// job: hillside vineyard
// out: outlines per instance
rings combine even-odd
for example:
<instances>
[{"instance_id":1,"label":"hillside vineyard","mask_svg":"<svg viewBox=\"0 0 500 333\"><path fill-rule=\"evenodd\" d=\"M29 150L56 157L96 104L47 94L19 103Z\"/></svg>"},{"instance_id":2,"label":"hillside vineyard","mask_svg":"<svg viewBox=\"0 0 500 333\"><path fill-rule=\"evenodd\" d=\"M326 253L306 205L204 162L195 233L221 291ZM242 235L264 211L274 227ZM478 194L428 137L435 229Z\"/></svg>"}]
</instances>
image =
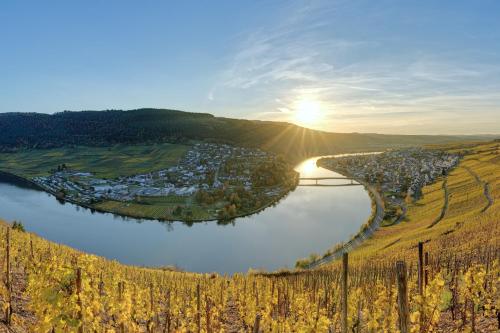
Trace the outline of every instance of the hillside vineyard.
<instances>
[{"instance_id":1,"label":"hillside vineyard","mask_svg":"<svg viewBox=\"0 0 500 333\"><path fill-rule=\"evenodd\" d=\"M373 332L388 331L415 332L446 331L494 331L498 324L497 317L500 269L498 184L497 144L449 147L449 151L468 151L460 165L448 175L447 182L452 194L446 214L439 223L432 225L433 218L440 213L440 183L424 187L422 199L409 206L408 222L380 229L373 237L344 259L310 271L237 274L231 277L214 274L199 274L126 266L46 241L15 226L3 225L0 236L3 260L3 282L1 292L5 324L16 329L27 329L36 332L186 332L246 331L261 332L325 332L348 331ZM476 176L490 186L493 203L485 209L486 199ZM467 208L461 201L468 192L470 196Z\"/></svg>"}]
</instances>

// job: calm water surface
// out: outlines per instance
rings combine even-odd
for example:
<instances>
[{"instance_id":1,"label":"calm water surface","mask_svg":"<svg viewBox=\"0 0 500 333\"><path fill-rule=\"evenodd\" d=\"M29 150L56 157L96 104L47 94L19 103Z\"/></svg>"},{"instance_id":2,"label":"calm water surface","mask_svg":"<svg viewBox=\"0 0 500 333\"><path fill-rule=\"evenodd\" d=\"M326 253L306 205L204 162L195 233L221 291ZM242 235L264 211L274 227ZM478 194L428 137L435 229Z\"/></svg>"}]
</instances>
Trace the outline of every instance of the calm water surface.
<instances>
[{"instance_id":1,"label":"calm water surface","mask_svg":"<svg viewBox=\"0 0 500 333\"><path fill-rule=\"evenodd\" d=\"M69 203L61 204L51 194L0 181L0 219L22 221L26 229L50 240L128 264L153 266L174 265L189 271L230 273L245 272L250 268L275 269L282 267L293 267L296 260L314 252L322 253L337 242L347 240L351 234L355 234L370 215L370 198L362 186L340 187L299 187L276 205L250 217L238 218L230 225L219 225L215 222L196 223L190 227L180 222L168 223L127 219L110 214L94 213ZM303 177L341 176L328 170L316 167L316 157L303 162L296 167ZM334 180L329 184L346 183L342 180Z\"/></svg>"}]
</instances>

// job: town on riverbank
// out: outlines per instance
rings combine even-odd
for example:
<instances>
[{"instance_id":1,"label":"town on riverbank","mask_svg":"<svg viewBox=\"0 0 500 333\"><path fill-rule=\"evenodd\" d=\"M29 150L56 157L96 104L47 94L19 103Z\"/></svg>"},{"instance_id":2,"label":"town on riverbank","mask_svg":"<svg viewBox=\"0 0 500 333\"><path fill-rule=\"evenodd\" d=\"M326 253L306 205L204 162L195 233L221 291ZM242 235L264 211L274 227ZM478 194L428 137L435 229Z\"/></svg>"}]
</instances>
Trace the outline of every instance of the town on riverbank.
<instances>
[{"instance_id":1,"label":"town on riverbank","mask_svg":"<svg viewBox=\"0 0 500 333\"><path fill-rule=\"evenodd\" d=\"M289 164L280 156L257 149L231 146L227 144L203 143L195 143L177 163L159 170L112 178L102 178L97 176L90 170L77 169L66 163L59 165L47 175L33 177L32 181L48 192L55 194L58 198L99 210L133 217L191 221L215 219L229 219L255 212L273 203L294 188L298 179L297 174Z\"/></svg>"},{"instance_id":2,"label":"town on riverbank","mask_svg":"<svg viewBox=\"0 0 500 333\"><path fill-rule=\"evenodd\" d=\"M407 202L417 200L422 197L422 188L426 185L433 183L439 177L444 176L459 163L460 155L435 149L409 148L400 150L392 150L378 154L344 156L332 158L324 158L317 161L318 165L366 182L375 186L382 196L385 206L384 222L386 225L400 222L405 216Z\"/></svg>"}]
</instances>

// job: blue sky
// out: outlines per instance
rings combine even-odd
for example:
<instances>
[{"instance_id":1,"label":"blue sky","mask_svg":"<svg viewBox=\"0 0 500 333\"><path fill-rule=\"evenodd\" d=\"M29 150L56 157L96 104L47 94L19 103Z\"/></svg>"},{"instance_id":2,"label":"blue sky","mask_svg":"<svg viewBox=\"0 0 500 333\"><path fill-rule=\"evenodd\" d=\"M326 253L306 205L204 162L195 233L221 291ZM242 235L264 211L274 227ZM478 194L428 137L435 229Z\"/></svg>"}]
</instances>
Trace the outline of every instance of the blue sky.
<instances>
[{"instance_id":1,"label":"blue sky","mask_svg":"<svg viewBox=\"0 0 500 333\"><path fill-rule=\"evenodd\" d=\"M240 118L292 121L309 127L338 132L369 132L415 134L500 133L500 1L371 1L276 1L7 1L0 2L0 112L22 111L52 113L64 110L129 109L143 107L163 107ZM306 114L306 119L296 117L299 111ZM307 113L316 113L315 117L307 120Z\"/></svg>"}]
</instances>

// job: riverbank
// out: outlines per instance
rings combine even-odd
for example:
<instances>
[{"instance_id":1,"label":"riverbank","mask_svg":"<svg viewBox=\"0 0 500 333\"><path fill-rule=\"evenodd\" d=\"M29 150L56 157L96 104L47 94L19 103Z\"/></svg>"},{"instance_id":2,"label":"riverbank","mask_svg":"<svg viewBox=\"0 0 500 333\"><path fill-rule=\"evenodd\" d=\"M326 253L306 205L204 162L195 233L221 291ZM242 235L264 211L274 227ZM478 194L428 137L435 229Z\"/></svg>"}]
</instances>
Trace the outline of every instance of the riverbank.
<instances>
[{"instance_id":1,"label":"riverbank","mask_svg":"<svg viewBox=\"0 0 500 333\"><path fill-rule=\"evenodd\" d=\"M452 256L462 252L472 253L472 248L479 248L498 247L499 241L499 207L498 202L500 191L491 191L491 203L484 193L484 182L491 184L491 188L498 188L500 169L499 164L494 162L498 161L496 143L477 145L473 147L464 145L463 147L449 146L451 151L464 154L458 166L450 171L446 178L440 178L434 183L424 186L422 190L422 196L417 200L408 203L406 218L401 223L379 228L373 235L354 250L349 253L349 259L352 263L369 261L373 262L416 259L418 242L424 242L426 249L429 253L443 257ZM448 192L447 197L444 188L445 179ZM476 175L482 180L477 183ZM325 266L332 266L337 264L332 263ZM483 210L487 204L489 209Z\"/></svg>"},{"instance_id":2,"label":"riverbank","mask_svg":"<svg viewBox=\"0 0 500 333\"><path fill-rule=\"evenodd\" d=\"M21 221L27 230L37 233L50 240L59 242L127 264L154 266L174 265L187 271L210 272L215 271L223 273L246 272L250 268L270 271L285 267L293 268L297 259L309 253L328 248L333 244L347 239L359 231L360 221L365 221L371 213L370 200L362 186L340 187L299 187L270 204L267 208L245 217L229 220L203 223L163 222L136 219L92 211L70 203L63 204L44 191L24 189L12 184L0 183L0 205L3 219ZM294 167L302 175L315 176L334 175L331 171L315 167L316 157ZM332 211L336 212L337 222L332 224ZM142 245L130 247L131 243ZM310 169L309 164L314 165L314 169Z\"/></svg>"},{"instance_id":3,"label":"riverbank","mask_svg":"<svg viewBox=\"0 0 500 333\"><path fill-rule=\"evenodd\" d=\"M369 256L375 261L380 260L386 260L390 256L394 261L414 256L414 250L419 240L429 244L434 252L453 246L459 251L464 236L469 234L464 229L471 230L478 227L473 225L497 220L498 212L490 212L488 208L494 207L495 203L494 195L485 196L484 184L498 184L498 164L492 163L498 153L489 151L483 152L480 146L473 149L469 147L463 147L464 158L460 162L459 167L453 168L446 178L440 178L435 182L424 187L422 196L418 200L408 203L404 220L382 228L369 228L355 236L355 240L339 245L319 259L312 261L303 260L301 268L316 268L321 265L331 263L325 267L335 265L334 260L339 258L345 252L350 252L350 260L365 262ZM484 238L484 234L472 237L476 245L494 243L494 237ZM330 168L330 170L349 176L346 172ZM469 225L465 225L463 221L466 217L471 221ZM481 227L481 231L488 232L486 228ZM498 223L496 223L491 228L498 228Z\"/></svg>"},{"instance_id":4,"label":"riverbank","mask_svg":"<svg viewBox=\"0 0 500 333\"><path fill-rule=\"evenodd\" d=\"M367 190L372 202L372 212L367 222L362 225L359 232L355 235L346 243L339 243L333 247L333 249L328 251L319 259L305 259L297 261L297 268L313 269L322 265L340 258L343 254L351 251L360 245L365 240L371 237L375 231L379 228L384 218L384 202L379 192L370 184L347 173L343 170L338 170L321 164L319 159L317 162L319 166L328 170L338 173L347 178L350 178L364 186L365 190Z\"/></svg>"},{"instance_id":5,"label":"riverbank","mask_svg":"<svg viewBox=\"0 0 500 333\"><path fill-rule=\"evenodd\" d=\"M27 149L12 153L0 153L0 170L22 178L56 197L60 201L71 203L96 212L110 213L123 217L167 221L181 221L189 223L218 220L228 220L253 214L273 205L295 188L297 175L290 164L278 156L254 148L236 147L231 145L199 142L190 145L168 144L142 145L118 145L110 147L89 147L81 146L46 149Z\"/></svg>"},{"instance_id":6,"label":"riverbank","mask_svg":"<svg viewBox=\"0 0 500 333\"><path fill-rule=\"evenodd\" d=\"M278 195L272 197L256 208L239 212L235 214L221 218L215 215L209 215L201 218L181 216L167 217L153 217L146 215L137 213L138 211L142 211L141 208L135 210L131 209L106 209L96 205L90 206L90 209L103 213L110 213L118 216L144 220L157 220L163 222L182 222L188 224L206 222L212 222L216 221L222 224L227 224L237 218L242 218L257 214L268 208L277 204L291 192L295 189L298 183L299 176L297 174L292 186L275 186L266 190L272 190L278 188L282 188ZM120 205L128 207L131 203L121 202ZM113 201L106 201L103 204L104 207L107 203L113 203ZM147 205L135 204L137 206L149 207ZM186 209L191 209L194 207L182 206ZM78 203L72 202L73 203L78 205Z\"/></svg>"},{"instance_id":7,"label":"riverbank","mask_svg":"<svg viewBox=\"0 0 500 333\"><path fill-rule=\"evenodd\" d=\"M0 179L2 179L8 182L11 182L23 187L34 189L41 191L47 192L41 186L34 182L26 178L17 175L13 173L2 171L0 171Z\"/></svg>"},{"instance_id":8,"label":"riverbank","mask_svg":"<svg viewBox=\"0 0 500 333\"><path fill-rule=\"evenodd\" d=\"M92 204L85 203L77 200L65 197L59 193L43 187L31 180L10 172L0 171L0 176L7 180L7 182L13 182L17 185L27 186L27 187L48 193L56 198L60 203L69 203L91 211L92 213L96 212L106 214L112 214L117 217L166 222L181 222L189 224L194 223L219 221L222 224L228 223L232 220L257 214L266 209L277 204L291 192L295 189L299 181L299 174L295 172L295 176L290 186L281 185L265 188L267 190L274 190L278 188L282 189L279 194L271 198L258 207L247 211L243 211L227 218L212 217L204 218L183 218L182 216L169 218L167 217L153 217L132 212L126 212L118 210L105 209L97 205L102 203Z\"/></svg>"}]
</instances>

